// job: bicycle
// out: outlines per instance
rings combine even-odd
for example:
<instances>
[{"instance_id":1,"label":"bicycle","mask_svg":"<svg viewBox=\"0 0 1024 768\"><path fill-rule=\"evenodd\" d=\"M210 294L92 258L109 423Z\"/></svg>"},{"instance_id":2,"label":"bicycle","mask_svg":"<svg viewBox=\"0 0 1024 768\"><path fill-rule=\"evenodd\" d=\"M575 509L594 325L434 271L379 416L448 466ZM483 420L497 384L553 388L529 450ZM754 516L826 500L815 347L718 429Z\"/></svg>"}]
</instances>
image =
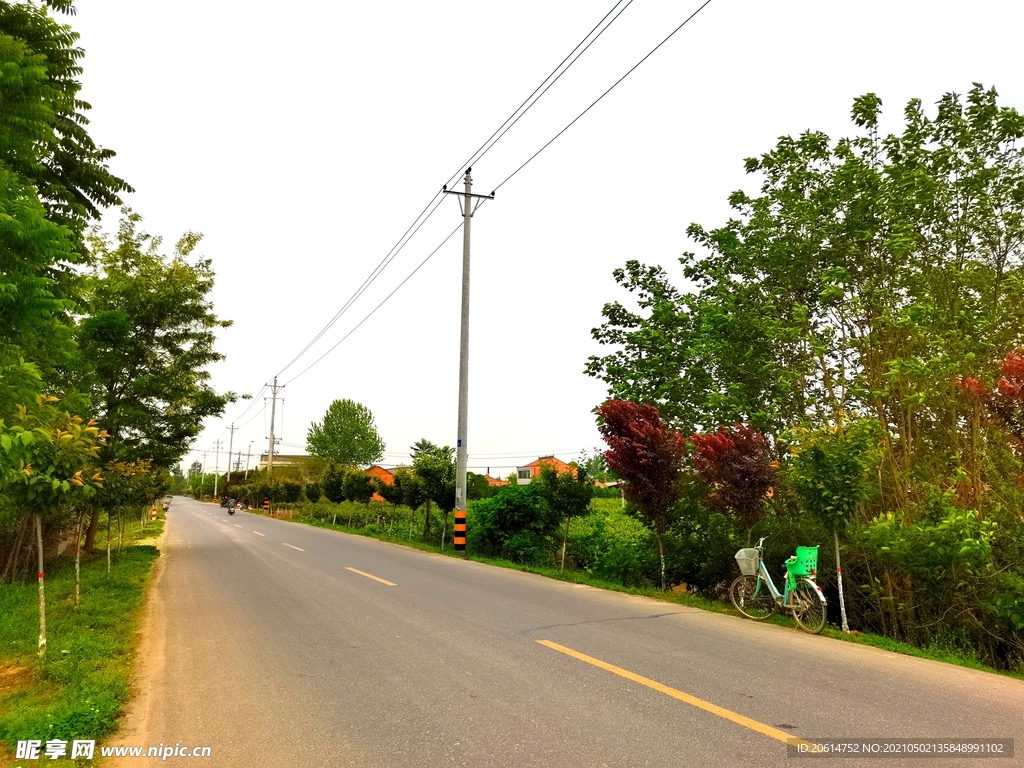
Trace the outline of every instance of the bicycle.
<instances>
[{"instance_id":1,"label":"bicycle","mask_svg":"<svg viewBox=\"0 0 1024 768\"><path fill-rule=\"evenodd\" d=\"M813 634L820 633L826 624L826 598L815 581L817 564L818 547L797 547L797 553L785 562L786 570L784 591L780 593L767 570L762 559L764 536L755 547L738 550L735 557L742 573L730 586L730 597L734 606L743 616L761 621L772 615L778 607L790 610L799 627Z\"/></svg>"}]
</instances>

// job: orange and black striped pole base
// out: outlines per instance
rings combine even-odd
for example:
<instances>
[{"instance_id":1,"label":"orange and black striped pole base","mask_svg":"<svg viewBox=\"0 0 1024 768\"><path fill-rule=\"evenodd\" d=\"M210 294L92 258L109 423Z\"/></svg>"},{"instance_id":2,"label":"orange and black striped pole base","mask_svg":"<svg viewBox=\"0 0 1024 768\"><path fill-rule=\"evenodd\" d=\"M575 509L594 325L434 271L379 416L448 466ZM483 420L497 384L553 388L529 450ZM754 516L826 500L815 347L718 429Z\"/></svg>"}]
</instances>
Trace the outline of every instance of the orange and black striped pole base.
<instances>
[{"instance_id":1,"label":"orange and black striped pole base","mask_svg":"<svg viewBox=\"0 0 1024 768\"><path fill-rule=\"evenodd\" d=\"M454 517L453 543L455 552L465 552L466 546L466 533L467 529L466 520L466 510L455 510Z\"/></svg>"},{"instance_id":2,"label":"orange and black striped pole base","mask_svg":"<svg viewBox=\"0 0 1024 768\"><path fill-rule=\"evenodd\" d=\"M269 512L270 506L270 500L266 498L265 497L263 504L263 508L264 510Z\"/></svg>"}]
</instances>

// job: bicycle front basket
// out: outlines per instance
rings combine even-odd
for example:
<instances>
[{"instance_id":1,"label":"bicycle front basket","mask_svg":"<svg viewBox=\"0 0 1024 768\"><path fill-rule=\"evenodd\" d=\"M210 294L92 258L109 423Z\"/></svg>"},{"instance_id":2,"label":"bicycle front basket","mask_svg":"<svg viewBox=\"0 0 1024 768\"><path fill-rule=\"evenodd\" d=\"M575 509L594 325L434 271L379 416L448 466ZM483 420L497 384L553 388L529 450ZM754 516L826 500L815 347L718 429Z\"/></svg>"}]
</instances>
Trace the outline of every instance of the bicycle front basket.
<instances>
[{"instance_id":1,"label":"bicycle front basket","mask_svg":"<svg viewBox=\"0 0 1024 768\"><path fill-rule=\"evenodd\" d=\"M736 553L735 558L743 575L752 576L757 576L759 569L759 551L755 548L745 548L740 550Z\"/></svg>"}]
</instances>

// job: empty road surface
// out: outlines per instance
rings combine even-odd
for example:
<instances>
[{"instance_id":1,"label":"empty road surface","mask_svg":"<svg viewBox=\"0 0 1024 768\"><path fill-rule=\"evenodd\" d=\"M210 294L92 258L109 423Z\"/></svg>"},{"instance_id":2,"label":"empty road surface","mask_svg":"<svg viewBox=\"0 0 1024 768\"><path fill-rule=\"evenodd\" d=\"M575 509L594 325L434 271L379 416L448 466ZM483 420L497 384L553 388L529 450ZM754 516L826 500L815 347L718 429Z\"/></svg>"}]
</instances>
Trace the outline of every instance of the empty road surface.
<instances>
[{"instance_id":1,"label":"empty road surface","mask_svg":"<svg viewBox=\"0 0 1024 768\"><path fill-rule=\"evenodd\" d=\"M324 530L175 498L168 515L162 570L153 590L137 683L139 690L123 728L109 744L210 746L211 758L168 758L168 764L235 766L787 766L984 765L995 767L1024 764L1024 682L818 637L787 629L440 556ZM865 757L802 760L787 756L787 738L805 739L983 738L1016 740L1016 757L983 761L962 755L941 759Z\"/></svg>"}]
</instances>

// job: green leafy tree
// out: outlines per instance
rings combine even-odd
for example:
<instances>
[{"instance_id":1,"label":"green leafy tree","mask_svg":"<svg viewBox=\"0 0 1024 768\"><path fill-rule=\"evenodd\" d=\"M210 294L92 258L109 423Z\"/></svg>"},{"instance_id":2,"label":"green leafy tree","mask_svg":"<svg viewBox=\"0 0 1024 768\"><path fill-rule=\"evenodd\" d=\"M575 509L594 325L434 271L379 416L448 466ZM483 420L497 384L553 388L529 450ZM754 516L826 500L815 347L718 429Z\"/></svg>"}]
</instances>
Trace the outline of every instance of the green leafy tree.
<instances>
[{"instance_id":1,"label":"green leafy tree","mask_svg":"<svg viewBox=\"0 0 1024 768\"><path fill-rule=\"evenodd\" d=\"M582 463L574 464L575 472L566 472L559 474L552 468L545 466L540 475L539 482L541 494L554 514L565 520L565 529L562 546L560 570L564 570L565 556L571 518L586 515L589 510L594 488L592 479L588 477Z\"/></svg>"},{"instance_id":2,"label":"green leafy tree","mask_svg":"<svg viewBox=\"0 0 1024 768\"><path fill-rule=\"evenodd\" d=\"M789 445L793 458L790 470L790 481L801 502L802 506L833 532L843 632L849 631L843 588L839 535L839 530L848 527L864 504L877 493L876 471L880 455L881 429L876 420L864 419L856 422L821 428L817 430L796 429L789 436Z\"/></svg>"},{"instance_id":3,"label":"green leafy tree","mask_svg":"<svg viewBox=\"0 0 1024 768\"><path fill-rule=\"evenodd\" d=\"M455 508L456 465L454 455L455 449L448 446L438 446L427 440L423 439L412 446L412 470L422 482L427 499L438 505L443 515L442 538L442 548L446 529L447 515ZM424 536L428 534L430 527L430 511L428 502L425 519Z\"/></svg>"},{"instance_id":4,"label":"green leafy tree","mask_svg":"<svg viewBox=\"0 0 1024 768\"><path fill-rule=\"evenodd\" d=\"M363 472L356 469L350 469L345 474L343 487L346 499L354 503L361 503L365 505L364 526L367 524L369 515L369 503L375 491L372 479Z\"/></svg>"},{"instance_id":5,"label":"green leafy tree","mask_svg":"<svg viewBox=\"0 0 1024 768\"><path fill-rule=\"evenodd\" d=\"M400 467L394 471L395 487L401 492L401 503L410 509L410 520L409 537L411 540L414 520L416 511L428 500L422 481L408 468Z\"/></svg>"},{"instance_id":6,"label":"green leafy tree","mask_svg":"<svg viewBox=\"0 0 1024 768\"><path fill-rule=\"evenodd\" d=\"M341 465L367 465L379 461L383 454L385 445L376 428L371 411L361 404L347 399L332 402L321 422L312 424L307 435L307 449L313 455Z\"/></svg>"},{"instance_id":7,"label":"green leafy tree","mask_svg":"<svg viewBox=\"0 0 1024 768\"><path fill-rule=\"evenodd\" d=\"M398 505L402 503L403 497L403 489L394 482L390 484L379 480L374 480L373 484L376 492L387 502L392 504L396 513Z\"/></svg>"},{"instance_id":8,"label":"green leafy tree","mask_svg":"<svg viewBox=\"0 0 1024 768\"><path fill-rule=\"evenodd\" d=\"M88 221L98 219L101 208L121 203L117 194L130 189L105 167L113 152L96 147L87 130L89 105L80 99L82 50L77 47L78 34L55 19L45 6L66 12L74 11L70 2L34 3L1 2L0 7L0 130L0 375L5 375L29 359L52 386L54 374L73 363L73 311L81 295L80 266L83 262L81 236ZM25 400L26 392L13 397L0 385L0 414L11 414L14 404Z\"/></svg>"},{"instance_id":9,"label":"green leafy tree","mask_svg":"<svg viewBox=\"0 0 1024 768\"><path fill-rule=\"evenodd\" d=\"M95 234L89 241L97 262L88 296L90 313L82 322L79 337L84 385L99 409L98 418L111 435L109 452L151 459L155 466L169 467L178 460L201 430L203 418L219 415L234 395L217 393L210 385L207 366L224 358L213 349L217 330L232 324L216 317L208 297L215 282L210 260L201 258L189 261L202 236L189 232L179 240L170 258L160 252L162 241L139 230L141 216L126 210L115 242Z\"/></svg>"},{"instance_id":10,"label":"green leafy tree","mask_svg":"<svg viewBox=\"0 0 1024 768\"><path fill-rule=\"evenodd\" d=\"M209 383L208 365L224 358L214 350L216 330L232 324L217 318L208 297L213 287L213 273L209 259L189 260L201 237L191 232L180 239L171 258L160 253L161 241L138 230L142 217L125 210L115 242L94 233L89 239L96 263L88 291L89 315L82 320L79 332L78 385L97 406L97 418L111 436L105 449L105 459L150 459L156 467L170 467L180 459L200 431L204 418L219 415L235 395L217 393ZM91 549L97 517L93 515L86 543Z\"/></svg>"},{"instance_id":11,"label":"green leafy tree","mask_svg":"<svg viewBox=\"0 0 1024 768\"><path fill-rule=\"evenodd\" d=\"M676 290L663 270L632 261L615 274L636 305L606 304L603 324L593 332L606 353L590 359L587 371L607 382L611 395L659 405L671 425L700 433L718 424L747 423L773 443L797 425L814 431L869 418L880 424L881 460L874 473L879 493L863 505L865 522L894 515L893 536L910 529L953 538L956 525L935 523L940 505L922 503L937 489L952 492L943 520L998 521L990 553L992 572L1021 579L1021 488L1011 479L1022 474L1021 457L1013 453L1013 423L993 409L1006 353L1024 343L1024 114L1000 103L995 90L976 84L966 94L946 93L930 108L915 98L904 107L901 127L887 135L880 130L882 99L870 93L853 100L851 133L836 140L816 130L781 138L772 149L744 163L756 186L730 195L731 215L721 226L688 228L702 255L685 254L681 262L688 290ZM925 622L953 622L933 585L880 549L868 546L847 562L847 571L877 604L872 612L855 603L865 627L900 639L929 637ZM978 622L956 624L998 666L1019 654L1019 642L987 607L998 601L1007 617L1015 610L981 580L969 612ZM782 493L780 504L796 506L794 498ZM860 531L853 543L868 541Z\"/></svg>"},{"instance_id":12,"label":"green leafy tree","mask_svg":"<svg viewBox=\"0 0 1024 768\"><path fill-rule=\"evenodd\" d=\"M38 395L32 405L18 407L10 427L0 420L0 477L5 495L13 507L34 521L39 570L39 614L40 622L39 655L44 656L46 648L46 624L43 547L44 520L47 525L60 526L75 504L88 499L102 484L102 477L97 470L97 459L104 434L93 422L86 422L57 408L58 398Z\"/></svg>"},{"instance_id":13,"label":"green leafy tree","mask_svg":"<svg viewBox=\"0 0 1024 768\"><path fill-rule=\"evenodd\" d=\"M467 472L467 500L476 500L488 497L491 493L491 487L486 477L472 472Z\"/></svg>"},{"instance_id":14,"label":"green leafy tree","mask_svg":"<svg viewBox=\"0 0 1024 768\"><path fill-rule=\"evenodd\" d=\"M303 488L301 484L290 480L286 480L281 483L282 493L282 502L289 504L293 504L301 498Z\"/></svg>"},{"instance_id":15,"label":"green leafy tree","mask_svg":"<svg viewBox=\"0 0 1024 768\"><path fill-rule=\"evenodd\" d=\"M345 486L345 482L346 472L332 467L327 470L322 481L322 487L323 495L331 502L335 505L339 504L346 499ZM332 524L336 524L337 514L337 506L336 506L333 513Z\"/></svg>"},{"instance_id":16,"label":"green leafy tree","mask_svg":"<svg viewBox=\"0 0 1024 768\"><path fill-rule=\"evenodd\" d=\"M311 482L306 484L304 491L307 499L311 502L315 503L318 502L323 494L321 485L315 482Z\"/></svg>"},{"instance_id":17,"label":"green leafy tree","mask_svg":"<svg viewBox=\"0 0 1024 768\"><path fill-rule=\"evenodd\" d=\"M73 13L73 4L68 0L41 4L0 2L0 30L4 30L0 56L6 75L0 83L0 95L4 108L0 123L0 161L36 188L47 207L47 218L81 235L87 221L98 219L102 209L121 204L120 193L131 191L129 186L110 172L106 165L115 152L98 147L89 135L86 112L92 107L80 98L83 50L77 46L79 35L66 25L59 23L45 6L67 13Z\"/></svg>"}]
</instances>

